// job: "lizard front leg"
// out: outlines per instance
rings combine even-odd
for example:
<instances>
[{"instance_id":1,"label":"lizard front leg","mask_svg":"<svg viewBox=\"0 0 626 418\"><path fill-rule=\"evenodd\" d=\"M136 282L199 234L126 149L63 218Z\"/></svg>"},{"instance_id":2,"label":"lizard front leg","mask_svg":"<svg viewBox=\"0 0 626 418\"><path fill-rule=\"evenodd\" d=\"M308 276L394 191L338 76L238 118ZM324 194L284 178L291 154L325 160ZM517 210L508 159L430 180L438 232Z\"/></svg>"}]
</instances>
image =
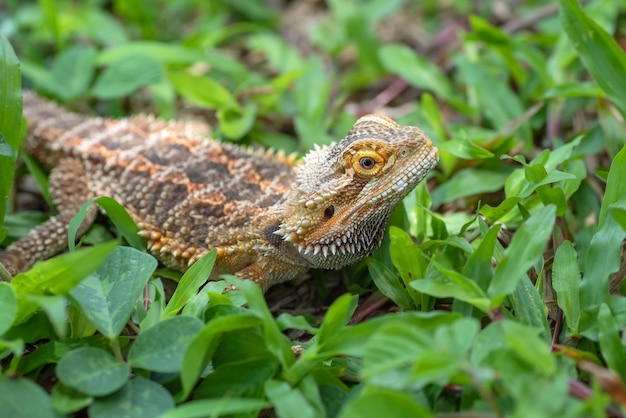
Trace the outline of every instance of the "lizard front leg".
<instances>
[{"instance_id":1,"label":"lizard front leg","mask_svg":"<svg viewBox=\"0 0 626 418\"><path fill-rule=\"evenodd\" d=\"M9 246L0 256L0 262L12 276L28 269L36 262L52 257L67 247L67 236L70 222L84 203L93 198L86 181L86 175L84 166L80 161L70 158L65 158L50 172L49 183L50 193L59 213L34 229L27 235ZM82 235L93 223L97 214L97 208L92 205L78 230L78 235Z\"/></svg>"}]
</instances>

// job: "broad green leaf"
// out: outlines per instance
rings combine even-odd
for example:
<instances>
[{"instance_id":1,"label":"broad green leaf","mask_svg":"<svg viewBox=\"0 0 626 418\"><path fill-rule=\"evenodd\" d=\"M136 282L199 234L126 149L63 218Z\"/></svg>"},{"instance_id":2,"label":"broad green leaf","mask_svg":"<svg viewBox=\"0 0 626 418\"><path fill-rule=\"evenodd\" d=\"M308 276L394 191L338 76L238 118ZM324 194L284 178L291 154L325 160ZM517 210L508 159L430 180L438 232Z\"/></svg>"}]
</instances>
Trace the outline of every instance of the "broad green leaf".
<instances>
[{"instance_id":1,"label":"broad green leaf","mask_svg":"<svg viewBox=\"0 0 626 418\"><path fill-rule=\"evenodd\" d=\"M70 292L71 296L80 307L82 311L103 335L109 338L116 338L124 327L134 308L135 302L141 298L143 288L156 268L157 264L156 260L151 256L129 247L117 247L105 262L92 274L83 281Z\"/></svg>"},{"instance_id":2,"label":"broad green leaf","mask_svg":"<svg viewBox=\"0 0 626 418\"><path fill-rule=\"evenodd\" d=\"M463 270L463 274L478 285L481 289L486 290L493 276L492 259L495 254L495 250L498 234L501 228L502 224L494 224L484 236L478 247L471 255L466 264Z\"/></svg>"},{"instance_id":3,"label":"broad green leaf","mask_svg":"<svg viewBox=\"0 0 626 418\"><path fill-rule=\"evenodd\" d=\"M69 414L80 410L89 406L93 402L94 398L79 391L71 388L65 385L61 382L58 382L51 391L51 399L55 409L64 414Z\"/></svg>"},{"instance_id":4,"label":"broad green leaf","mask_svg":"<svg viewBox=\"0 0 626 418\"><path fill-rule=\"evenodd\" d=\"M214 109L229 108L235 110L241 110L241 109L234 96L223 86L212 78L193 75L187 72L176 72L169 74L169 78L178 93L184 98L190 102L199 106L210 109Z\"/></svg>"},{"instance_id":5,"label":"broad green leaf","mask_svg":"<svg viewBox=\"0 0 626 418\"><path fill-rule=\"evenodd\" d=\"M302 67L302 59L297 49L283 37L267 32L258 32L248 37L246 41L250 49L262 52L265 56L269 64L274 70L282 72L288 72L296 70Z\"/></svg>"},{"instance_id":6,"label":"broad green leaf","mask_svg":"<svg viewBox=\"0 0 626 418\"><path fill-rule=\"evenodd\" d=\"M294 363L295 359L289 339L283 335L268 307L264 297L258 285L252 281L239 279L231 275L225 279L244 293L251 312L263 321L263 330L266 341L267 347L280 362L282 367L287 369Z\"/></svg>"},{"instance_id":7,"label":"broad green leaf","mask_svg":"<svg viewBox=\"0 0 626 418\"><path fill-rule=\"evenodd\" d=\"M626 379L626 354L620 336L620 327L607 304L604 303L600 305L597 318L599 331L598 336L601 352L608 366L621 377L622 381Z\"/></svg>"},{"instance_id":8,"label":"broad green leaf","mask_svg":"<svg viewBox=\"0 0 626 418\"><path fill-rule=\"evenodd\" d=\"M608 282L609 276L617 271L620 265L621 255L621 244L626 236L626 232L622 229L613 212L608 209L613 204L626 205L626 186L623 180L626 176L626 146L617 155L611 165L607 181L606 189L600 212L598 230L591 240L586 256L583 271L583 278L581 283L580 294L581 305L583 309L601 302L608 294Z\"/></svg>"},{"instance_id":9,"label":"broad green leaf","mask_svg":"<svg viewBox=\"0 0 626 418\"><path fill-rule=\"evenodd\" d=\"M579 290L581 277L576 252L570 241L564 241L559 247L556 252L552 268L552 284L557 295L557 302L559 306L563 311L568 325L572 332L577 333L580 316L580 307Z\"/></svg>"},{"instance_id":10,"label":"broad green leaf","mask_svg":"<svg viewBox=\"0 0 626 418\"><path fill-rule=\"evenodd\" d=\"M319 416L316 412L315 408L310 404L299 389L291 387L287 382L274 380L268 380L265 384L265 393L268 398L277 412L278 416L290 417L314 418Z\"/></svg>"},{"instance_id":11,"label":"broad green leaf","mask_svg":"<svg viewBox=\"0 0 626 418\"><path fill-rule=\"evenodd\" d=\"M518 121L523 116L526 109L519 95L512 91L507 77L498 69L483 65L467 57L461 57L457 62L460 78L471 90L467 93L476 100L477 109L473 109L474 112L479 111L488 119L493 126L500 127L502 132L506 132L506 127L513 123L520 125L515 130L515 136L523 140L529 140L531 133L529 123L521 120L521 125Z\"/></svg>"},{"instance_id":12,"label":"broad green leaf","mask_svg":"<svg viewBox=\"0 0 626 418\"><path fill-rule=\"evenodd\" d=\"M551 331L547 321L547 312L545 304L537 289L526 275L523 274L514 292L509 295L509 300L515 313L515 318L519 323L531 326L541 330L541 335L547 343L550 339L551 335Z\"/></svg>"},{"instance_id":13,"label":"broad green leaf","mask_svg":"<svg viewBox=\"0 0 626 418\"><path fill-rule=\"evenodd\" d=\"M580 55L580 59L599 85L622 112L622 115L626 115L626 97L624 93L626 89L626 80L623 76L626 72L626 55L615 39L582 11L576 0L560 0L561 22L563 27L574 47Z\"/></svg>"},{"instance_id":14,"label":"broad green leaf","mask_svg":"<svg viewBox=\"0 0 626 418\"><path fill-rule=\"evenodd\" d=\"M93 88L92 94L97 97L103 99L115 99L129 94L141 87L161 82L165 76L162 63L157 60L150 54L140 52L134 55L129 55L122 60L116 61L106 68L97 79Z\"/></svg>"},{"instance_id":15,"label":"broad green leaf","mask_svg":"<svg viewBox=\"0 0 626 418\"><path fill-rule=\"evenodd\" d=\"M194 399L209 398L241 397L252 398L262 398L264 393L264 386L265 382L272 378L277 370L277 363L270 361L266 358L259 358L245 359L239 361L225 364L216 368L207 376L202 381L194 391Z\"/></svg>"},{"instance_id":16,"label":"broad green leaf","mask_svg":"<svg viewBox=\"0 0 626 418\"><path fill-rule=\"evenodd\" d=\"M420 56L413 50L407 46L398 44L389 44L380 48L379 53L380 60L387 71L402 77L409 83L415 87L432 91L436 95L448 100L455 100L454 90L450 82L437 66L424 57Z\"/></svg>"},{"instance_id":17,"label":"broad green leaf","mask_svg":"<svg viewBox=\"0 0 626 418\"><path fill-rule=\"evenodd\" d=\"M178 400L183 400L190 394L202 371L206 366L211 358L215 350L220 337L222 333L242 329L257 327L262 324L262 320L255 316L246 312L241 314L214 318L206 324L203 330L196 334L194 338L188 346L183 356L181 372L180 376L183 390L177 397Z\"/></svg>"},{"instance_id":18,"label":"broad green leaf","mask_svg":"<svg viewBox=\"0 0 626 418\"><path fill-rule=\"evenodd\" d=\"M445 267L431 259L431 263L444 275L442 276L411 282L410 286L423 293L440 298L447 297L453 297L471 304L486 313L490 310L491 301L483 290L473 281L459 273Z\"/></svg>"},{"instance_id":19,"label":"broad green leaf","mask_svg":"<svg viewBox=\"0 0 626 418\"><path fill-rule=\"evenodd\" d=\"M488 294L494 299L494 303L499 304L505 295L513 292L522 276L528 271L542 255L548 239L552 233L552 229L555 221L555 207L551 205L538 210L527 219L517 231L513 237L503 256L495 270L493 278L488 288Z\"/></svg>"},{"instance_id":20,"label":"broad green leaf","mask_svg":"<svg viewBox=\"0 0 626 418\"><path fill-rule=\"evenodd\" d=\"M509 197L505 199L495 208L488 205L482 206L479 212L482 215L490 222L494 222L498 220L504 216L512 210L517 207L518 203L522 202L522 197Z\"/></svg>"},{"instance_id":21,"label":"broad green leaf","mask_svg":"<svg viewBox=\"0 0 626 418\"><path fill-rule=\"evenodd\" d=\"M361 392L358 396L351 398L341 411L338 418L386 417L384 418L398 418L415 417L426 418L434 416L427 408L416 402L415 398L405 393L371 387Z\"/></svg>"},{"instance_id":22,"label":"broad green leaf","mask_svg":"<svg viewBox=\"0 0 626 418\"><path fill-rule=\"evenodd\" d=\"M556 371L556 363L555 358L551 355L549 345L537 336L539 329L508 320L502 322L502 329L504 332L504 340L523 361L542 376L547 378L553 376Z\"/></svg>"},{"instance_id":23,"label":"broad green leaf","mask_svg":"<svg viewBox=\"0 0 626 418\"><path fill-rule=\"evenodd\" d=\"M368 270L372 279L381 293L390 299L401 308L408 309L414 306L412 299L400 281L398 277L381 262L370 257L367 261Z\"/></svg>"},{"instance_id":24,"label":"broad green leaf","mask_svg":"<svg viewBox=\"0 0 626 418\"><path fill-rule=\"evenodd\" d=\"M328 106L331 90L331 79L328 74L324 64L319 57L311 55L307 59L305 66L306 70L295 83L294 88L294 97L297 115L295 121L295 125L296 131L308 149L313 148L313 143L325 144L327 139L325 135ZM321 135L310 136L317 133ZM310 93L315 91L315 95Z\"/></svg>"},{"instance_id":25,"label":"broad green leaf","mask_svg":"<svg viewBox=\"0 0 626 418\"><path fill-rule=\"evenodd\" d=\"M120 390L108 396L102 398L98 398L88 409L90 418L108 418L112 417L121 418L153 418L172 410L176 406L170 392L161 385L155 382L140 376L135 376L132 380L128 381Z\"/></svg>"},{"instance_id":26,"label":"broad green leaf","mask_svg":"<svg viewBox=\"0 0 626 418\"><path fill-rule=\"evenodd\" d=\"M71 352L62 358L57 365L56 369L56 373L60 381L67 386L77 390L88 395L97 396L102 396L110 394L122 387L127 381L130 375L130 367L118 361L109 353L101 349L93 347L82 347Z\"/></svg>"},{"instance_id":27,"label":"broad green leaf","mask_svg":"<svg viewBox=\"0 0 626 418\"><path fill-rule=\"evenodd\" d=\"M65 296L49 295L27 295L28 300L32 301L39 305L46 314L54 328L57 335L61 338L65 338L67 334L67 300Z\"/></svg>"},{"instance_id":28,"label":"broad green leaf","mask_svg":"<svg viewBox=\"0 0 626 418\"><path fill-rule=\"evenodd\" d=\"M217 117L220 123L220 129L227 138L235 140L240 139L250 131L254 123L257 113L257 106L253 104L249 104L236 108L223 107L217 110Z\"/></svg>"},{"instance_id":29,"label":"broad green leaf","mask_svg":"<svg viewBox=\"0 0 626 418\"><path fill-rule=\"evenodd\" d=\"M63 50L54 60L51 70L44 73L47 77L40 77L35 80L38 86L44 90L53 94L64 102L67 102L80 96L85 94L89 87L95 71L95 61L96 53L95 49L91 47L79 46L73 45Z\"/></svg>"},{"instance_id":30,"label":"broad green leaf","mask_svg":"<svg viewBox=\"0 0 626 418\"><path fill-rule=\"evenodd\" d=\"M219 416L233 414L244 414L248 413L252 416L257 416L261 410L271 407L270 403L264 400L232 397L227 397L220 399L209 399L195 400L191 402L182 404L175 409L158 416L161 418L200 418L208 416Z\"/></svg>"},{"instance_id":31,"label":"broad green leaf","mask_svg":"<svg viewBox=\"0 0 626 418\"><path fill-rule=\"evenodd\" d=\"M48 394L41 387L31 380L24 378L10 378L0 373L0 410L2 415L8 417L25 417L60 418L61 416L53 407L52 403Z\"/></svg>"},{"instance_id":32,"label":"broad green leaf","mask_svg":"<svg viewBox=\"0 0 626 418\"><path fill-rule=\"evenodd\" d=\"M4 36L0 36L0 74L3 74L0 78L0 203L0 224L1 226L5 216L13 179L17 155L23 139L22 126L22 117L21 78L19 62L11 45ZM0 230L0 241L2 241L2 230Z\"/></svg>"},{"instance_id":33,"label":"broad green leaf","mask_svg":"<svg viewBox=\"0 0 626 418\"><path fill-rule=\"evenodd\" d=\"M204 328L204 324L199 319L188 316L176 316L160 322L139 334L128 354L128 364L133 367L163 373L171 373L180 371L185 350L196 335Z\"/></svg>"},{"instance_id":34,"label":"broad green leaf","mask_svg":"<svg viewBox=\"0 0 626 418\"><path fill-rule=\"evenodd\" d=\"M335 300L326 313L324 320L320 326L320 330L317 336L318 340L318 343L322 344L326 341L340 334L341 330L345 327L350 320L357 306L358 298L356 295L344 294Z\"/></svg>"},{"instance_id":35,"label":"broad green leaf","mask_svg":"<svg viewBox=\"0 0 626 418\"><path fill-rule=\"evenodd\" d=\"M65 295L90 274L107 258L117 245L117 242L110 242L77 251L72 253L64 254L37 264L27 271L16 275L12 281L12 285L20 298L18 314L15 324L23 322L37 309L37 305L27 301L26 295L33 294L37 295L48 294Z\"/></svg>"},{"instance_id":36,"label":"broad green leaf","mask_svg":"<svg viewBox=\"0 0 626 418\"><path fill-rule=\"evenodd\" d=\"M466 135L461 135L449 141L442 142L437 145L440 150L444 150L457 157L467 159L485 159L493 157L494 154L469 140Z\"/></svg>"},{"instance_id":37,"label":"broad green leaf","mask_svg":"<svg viewBox=\"0 0 626 418\"><path fill-rule=\"evenodd\" d=\"M571 97L596 97L601 98L606 96L603 90L594 82L576 82L574 83L565 83L552 87L543 94L543 99L549 99L557 97L562 97L566 98Z\"/></svg>"},{"instance_id":38,"label":"broad green leaf","mask_svg":"<svg viewBox=\"0 0 626 418\"><path fill-rule=\"evenodd\" d=\"M364 364L362 372L363 377L367 379L392 369L403 368L408 364L414 363L421 354L433 345L432 336L426 331L399 321L395 321L383 326L376 332L371 337L367 342L365 348Z\"/></svg>"},{"instance_id":39,"label":"broad green leaf","mask_svg":"<svg viewBox=\"0 0 626 418\"><path fill-rule=\"evenodd\" d=\"M457 172L451 179L434 189L431 194L433 205L438 205L452 201L463 197L485 193L495 192L503 188L506 180L509 176L510 172L507 168L489 169L477 169L469 168Z\"/></svg>"},{"instance_id":40,"label":"broad green leaf","mask_svg":"<svg viewBox=\"0 0 626 418\"><path fill-rule=\"evenodd\" d=\"M425 276L427 264L424 254L409 234L402 229L394 226L389 227L389 236L390 240L389 251L393 265L397 269L404 284L406 290L413 300L416 305L419 304L423 310L429 305L429 296L425 295L421 295L417 292L409 285L412 281L421 279Z\"/></svg>"},{"instance_id":41,"label":"broad green leaf","mask_svg":"<svg viewBox=\"0 0 626 418\"><path fill-rule=\"evenodd\" d=\"M7 283L0 282L0 305L3 309L0 309L0 336L4 334L11 326L16 318L18 309L18 300L17 295L12 286Z\"/></svg>"},{"instance_id":42,"label":"broad green leaf","mask_svg":"<svg viewBox=\"0 0 626 418\"><path fill-rule=\"evenodd\" d=\"M624 147L615 157L611 164L606 184L606 188L600 212L598 225L601 230L606 219L608 210L611 205L617 202L626 194L626 183L622 180L626 178L626 147Z\"/></svg>"},{"instance_id":43,"label":"broad green leaf","mask_svg":"<svg viewBox=\"0 0 626 418\"><path fill-rule=\"evenodd\" d=\"M208 58L204 51L175 44L170 44L163 42L141 41L127 43L116 47L107 49L101 52L97 59L98 65L110 65L116 62L123 61L129 57L144 54L148 54L158 61L165 63L172 63L191 64L204 61Z\"/></svg>"},{"instance_id":44,"label":"broad green leaf","mask_svg":"<svg viewBox=\"0 0 626 418\"><path fill-rule=\"evenodd\" d=\"M184 273L178 284L174 293L168 303L161 316L162 320L176 315L191 298L195 296L201 286L205 283L211 272L216 258L216 250L212 250L197 261Z\"/></svg>"}]
</instances>

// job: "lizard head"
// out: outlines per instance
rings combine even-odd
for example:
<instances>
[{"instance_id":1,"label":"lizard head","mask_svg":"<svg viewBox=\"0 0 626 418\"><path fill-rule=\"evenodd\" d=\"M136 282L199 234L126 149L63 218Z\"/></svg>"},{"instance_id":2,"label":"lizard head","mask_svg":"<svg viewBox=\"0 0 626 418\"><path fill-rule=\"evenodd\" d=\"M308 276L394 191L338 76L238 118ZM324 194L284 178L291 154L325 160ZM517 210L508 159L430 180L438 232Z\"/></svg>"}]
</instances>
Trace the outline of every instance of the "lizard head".
<instances>
[{"instance_id":1,"label":"lizard head","mask_svg":"<svg viewBox=\"0 0 626 418\"><path fill-rule=\"evenodd\" d=\"M418 128L399 125L383 115L368 115L359 119L346 137L336 144L317 148L306 155L296 170L296 179L285 204L282 222L273 233L283 238L283 245L292 246L294 254L316 268L336 269L369 255L380 243L386 223L395 207L428 173L438 162L438 151L424 132Z\"/></svg>"}]
</instances>

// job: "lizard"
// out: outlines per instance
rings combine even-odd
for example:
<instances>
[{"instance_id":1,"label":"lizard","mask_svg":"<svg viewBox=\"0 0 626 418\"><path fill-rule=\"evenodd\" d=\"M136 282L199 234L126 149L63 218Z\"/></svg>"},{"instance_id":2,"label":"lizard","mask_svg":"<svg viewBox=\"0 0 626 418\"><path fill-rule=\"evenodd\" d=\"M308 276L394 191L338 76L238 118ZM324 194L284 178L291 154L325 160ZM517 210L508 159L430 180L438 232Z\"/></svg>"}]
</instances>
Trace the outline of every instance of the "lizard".
<instances>
[{"instance_id":1,"label":"lizard","mask_svg":"<svg viewBox=\"0 0 626 418\"><path fill-rule=\"evenodd\" d=\"M372 114L360 117L342 140L325 146L317 146L300 159L282 152L235 145L190 133L184 123L143 115L114 119L87 116L72 112L30 91L23 91L23 107L29 131L24 149L49 170L49 191L58 213L9 246L0 255L0 263L13 275L28 269L36 262L51 257L67 248L68 223L85 202L100 196L110 196L122 205L134 220L151 253L166 266L183 271L213 248L217 249L215 265L209 281L227 273L255 281L265 290L275 284L298 277L311 268L338 269L367 256L380 244L387 221L398 203L421 182L438 162L438 151L426 134L416 127L402 126L384 115ZM94 221L98 210L93 204L78 233L83 234Z\"/></svg>"}]
</instances>

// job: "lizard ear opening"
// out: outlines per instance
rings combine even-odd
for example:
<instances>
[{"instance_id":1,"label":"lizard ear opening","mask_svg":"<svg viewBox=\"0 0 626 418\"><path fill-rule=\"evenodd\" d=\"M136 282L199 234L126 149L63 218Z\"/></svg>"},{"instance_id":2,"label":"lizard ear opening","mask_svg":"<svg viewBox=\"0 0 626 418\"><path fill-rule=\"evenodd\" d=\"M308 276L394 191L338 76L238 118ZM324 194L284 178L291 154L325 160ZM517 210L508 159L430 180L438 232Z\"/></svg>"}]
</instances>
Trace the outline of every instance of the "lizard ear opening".
<instances>
[{"instance_id":1,"label":"lizard ear opening","mask_svg":"<svg viewBox=\"0 0 626 418\"><path fill-rule=\"evenodd\" d=\"M334 215L335 209L333 205L329 206L324 210L324 217L326 220L330 219Z\"/></svg>"}]
</instances>

